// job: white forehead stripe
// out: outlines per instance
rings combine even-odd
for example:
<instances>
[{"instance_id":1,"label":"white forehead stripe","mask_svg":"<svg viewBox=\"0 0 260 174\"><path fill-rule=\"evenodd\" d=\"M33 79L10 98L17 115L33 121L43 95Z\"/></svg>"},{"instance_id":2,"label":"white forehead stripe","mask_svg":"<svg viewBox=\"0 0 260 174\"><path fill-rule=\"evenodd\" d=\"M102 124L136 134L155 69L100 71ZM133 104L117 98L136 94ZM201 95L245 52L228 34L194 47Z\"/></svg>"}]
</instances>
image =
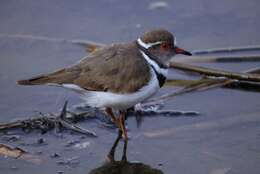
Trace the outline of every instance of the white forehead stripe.
<instances>
[{"instance_id":1,"label":"white forehead stripe","mask_svg":"<svg viewBox=\"0 0 260 174\"><path fill-rule=\"evenodd\" d=\"M143 42L139 37L137 40L137 41L139 45L146 49L147 49L155 45L161 44L163 42L159 41L152 43L147 43Z\"/></svg>"},{"instance_id":2,"label":"white forehead stripe","mask_svg":"<svg viewBox=\"0 0 260 174\"><path fill-rule=\"evenodd\" d=\"M142 51L140 50L141 53L147 62L152 66L153 66L153 69L154 67L156 71L161 74L165 76L166 77L167 77L168 71L168 69L160 68L158 64L147 55Z\"/></svg>"}]
</instances>

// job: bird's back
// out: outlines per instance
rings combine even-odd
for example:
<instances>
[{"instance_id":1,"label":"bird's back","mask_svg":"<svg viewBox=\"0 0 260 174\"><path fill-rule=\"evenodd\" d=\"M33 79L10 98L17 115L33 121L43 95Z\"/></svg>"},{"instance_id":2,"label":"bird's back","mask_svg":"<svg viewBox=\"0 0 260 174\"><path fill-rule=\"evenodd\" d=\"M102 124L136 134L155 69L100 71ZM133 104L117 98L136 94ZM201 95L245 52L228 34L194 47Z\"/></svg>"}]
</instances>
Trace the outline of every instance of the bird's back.
<instances>
[{"instance_id":1,"label":"bird's back","mask_svg":"<svg viewBox=\"0 0 260 174\"><path fill-rule=\"evenodd\" d=\"M118 93L130 93L135 91L139 89L143 86L147 84L150 78L150 69L148 64L143 58L134 42L129 44L114 44L97 50L92 53L77 63L69 67L61 69L52 73L42 75L26 80L18 81L18 84L25 85L35 85L52 84L57 85L72 84L86 90L97 91L106 91Z\"/></svg>"}]
</instances>

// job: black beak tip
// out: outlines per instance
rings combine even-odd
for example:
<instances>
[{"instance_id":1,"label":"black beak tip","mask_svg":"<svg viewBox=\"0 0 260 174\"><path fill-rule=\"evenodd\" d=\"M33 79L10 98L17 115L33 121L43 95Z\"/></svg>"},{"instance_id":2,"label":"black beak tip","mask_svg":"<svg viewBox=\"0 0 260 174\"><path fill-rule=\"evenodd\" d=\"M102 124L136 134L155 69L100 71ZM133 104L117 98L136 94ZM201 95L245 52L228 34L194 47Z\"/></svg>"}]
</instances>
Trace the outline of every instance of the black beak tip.
<instances>
[{"instance_id":1,"label":"black beak tip","mask_svg":"<svg viewBox=\"0 0 260 174\"><path fill-rule=\"evenodd\" d=\"M191 55L193 54L179 47L175 46L174 48L174 52L177 54L181 54L189 56L193 56Z\"/></svg>"},{"instance_id":2,"label":"black beak tip","mask_svg":"<svg viewBox=\"0 0 260 174\"><path fill-rule=\"evenodd\" d=\"M187 52L183 55L192 56L192 53L191 52Z\"/></svg>"}]
</instances>

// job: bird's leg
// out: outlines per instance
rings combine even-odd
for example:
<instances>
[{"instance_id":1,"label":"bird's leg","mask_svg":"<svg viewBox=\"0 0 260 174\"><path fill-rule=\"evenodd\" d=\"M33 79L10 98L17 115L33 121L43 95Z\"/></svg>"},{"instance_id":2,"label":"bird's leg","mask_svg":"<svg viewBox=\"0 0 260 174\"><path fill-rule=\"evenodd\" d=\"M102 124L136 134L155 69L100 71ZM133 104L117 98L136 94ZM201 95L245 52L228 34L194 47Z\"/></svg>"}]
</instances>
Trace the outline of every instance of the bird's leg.
<instances>
[{"instance_id":1,"label":"bird's leg","mask_svg":"<svg viewBox=\"0 0 260 174\"><path fill-rule=\"evenodd\" d=\"M117 138L116 139L111 149L110 150L108 155L107 156L110 162L114 162L115 161L114 157L115 151L119 141L122 137L122 131L119 129Z\"/></svg>"},{"instance_id":2,"label":"bird's leg","mask_svg":"<svg viewBox=\"0 0 260 174\"><path fill-rule=\"evenodd\" d=\"M128 137L127 132L125 126L125 118L126 112L124 111L120 111L119 124L120 122L120 128L122 132L124 140L124 145L123 150L122 161L125 162L127 161L126 150L127 152Z\"/></svg>"},{"instance_id":3,"label":"bird's leg","mask_svg":"<svg viewBox=\"0 0 260 174\"><path fill-rule=\"evenodd\" d=\"M128 139L127 132L125 126L125 118L126 112L124 111L120 111L119 123L120 127L119 128L121 129L123 136L123 137L126 141Z\"/></svg>"},{"instance_id":4,"label":"bird's leg","mask_svg":"<svg viewBox=\"0 0 260 174\"><path fill-rule=\"evenodd\" d=\"M124 162L128 161L127 160L127 154L126 156L127 152L127 149L128 139L124 139L124 143L123 152L122 159L120 159Z\"/></svg>"},{"instance_id":5,"label":"bird's leg","mask_svg":"<svg viewBox=\"0 0 260 174\"><path fill-rule=\"evenodd\" d=\"M118 122L118 120L114 114L112 108L108 107L105 109L105 110L108 115L110 116L111 120L114 124L120 128L120 126Z\"/></svg>"},{"instance_id":6,"label":"bird's leg","mask_svg":"<svg viewBox=\"0 0 260 174\"><path fill-rule=\"evenodd\" d=\"M106 112L110 115L113 122L117 125L118 125L119 129L117 138L114 143L108 155L107 156L110 162L116 161L114 159L114 157L115 151L119 141L122 137L123 135L124 141L124 145L123 150L122 161L127 161L126 153L127 149L128 138L127 133L125 126L125 118L126 112L124 111L120 111L119 122L118 121L114 115L111 108L106 108Z\"/></svg>"}]
</instances>

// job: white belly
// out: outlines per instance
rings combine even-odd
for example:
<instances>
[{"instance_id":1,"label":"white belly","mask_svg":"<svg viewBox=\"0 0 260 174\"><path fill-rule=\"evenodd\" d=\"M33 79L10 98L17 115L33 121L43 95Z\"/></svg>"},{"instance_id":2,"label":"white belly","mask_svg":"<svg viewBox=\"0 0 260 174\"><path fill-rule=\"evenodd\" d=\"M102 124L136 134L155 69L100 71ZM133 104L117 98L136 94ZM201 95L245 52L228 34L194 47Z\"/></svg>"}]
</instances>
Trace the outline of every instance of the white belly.
<instances>
[{"instance_id":1,"label":"white belly","mask_svg":"<svg viewBox=\"0 0 260 174\"><path fill-rule=\"evenodd\" d=\"M124 94L118 94L110 92L87 91L83 93L82 97L86 102L89 106L96 107L110 107L116 109L127 109L135 105L136 104L141 102L147 99L152 96L157 92L160 87L159 88L159 83L155 73L151 67L151 79L149 83L145 86L136 92L132 93Z\"/></svg>"}]
</instances>

